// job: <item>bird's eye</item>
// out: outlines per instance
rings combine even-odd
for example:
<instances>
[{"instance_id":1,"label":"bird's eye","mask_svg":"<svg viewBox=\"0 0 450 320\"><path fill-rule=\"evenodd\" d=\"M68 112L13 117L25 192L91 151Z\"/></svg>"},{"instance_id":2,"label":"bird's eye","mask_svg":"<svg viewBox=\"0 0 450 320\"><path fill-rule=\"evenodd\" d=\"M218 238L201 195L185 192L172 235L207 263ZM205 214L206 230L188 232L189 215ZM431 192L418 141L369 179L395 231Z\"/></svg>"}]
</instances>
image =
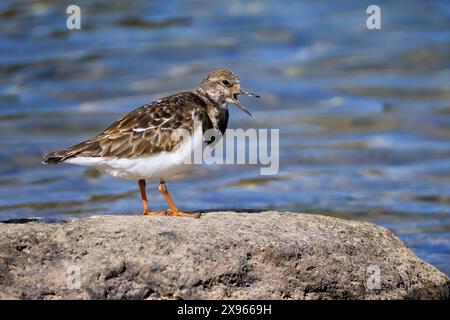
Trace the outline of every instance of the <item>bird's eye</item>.
<instances>
[{"instance_id":1,"label":"bird's eye","mask_svg":"<svg viewBox=\"0 0 450 320\"><path fill-rule=\"evenodd\" d=\"M230 85L230 82L227 80L222 80L222 84L224 84L226 86Z\"/></svg>"}]
</instances>

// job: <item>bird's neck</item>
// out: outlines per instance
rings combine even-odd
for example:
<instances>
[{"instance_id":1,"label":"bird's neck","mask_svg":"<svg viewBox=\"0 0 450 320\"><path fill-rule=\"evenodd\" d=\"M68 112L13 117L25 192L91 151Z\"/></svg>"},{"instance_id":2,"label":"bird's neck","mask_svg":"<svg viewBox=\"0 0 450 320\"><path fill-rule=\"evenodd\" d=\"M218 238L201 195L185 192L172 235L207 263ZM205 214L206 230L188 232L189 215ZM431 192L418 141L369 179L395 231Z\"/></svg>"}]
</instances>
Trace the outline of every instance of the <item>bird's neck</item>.
<instances>
[{"instance_id":1,"label":"bird's neck","mask_svg":"<svg viewBox=\"0 0 450 320\"><path fill-rule=\"evenodd\" d=\"M206 112L214 128L219 129L223 134L227 126L228 120L228 102L224 99L216 99L203 89L201 88L196 88L193 92L201 98L205 102L206 106Z\"/></svg>"}]
</instances>

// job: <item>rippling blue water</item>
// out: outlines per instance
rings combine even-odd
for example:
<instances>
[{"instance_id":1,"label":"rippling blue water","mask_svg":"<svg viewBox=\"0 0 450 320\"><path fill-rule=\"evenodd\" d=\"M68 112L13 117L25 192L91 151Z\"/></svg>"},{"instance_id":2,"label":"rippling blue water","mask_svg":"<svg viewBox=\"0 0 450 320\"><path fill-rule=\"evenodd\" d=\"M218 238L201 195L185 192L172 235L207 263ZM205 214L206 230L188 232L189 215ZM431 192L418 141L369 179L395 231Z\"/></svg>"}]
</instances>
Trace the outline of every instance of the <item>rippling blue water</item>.
<instances>
[{"instance_id":1,"label":"rippling blue water","mask_svg":"<svg viewBox=\"0 0 450 320\"><path fill-rule=\"evenodd\" d=\"M167 94L194 88L209 70L228 67L240 75L242 84L264 97L258 101L242 98L255 116L251 118L233 108L229 126L233 128L280 128L280 173L275 177L261 177L256 166L212 166L196 168L184 177L168 184L177 202L184 210L224 208L255 208L312 212L375 222L394 231L421 257L450 275L450 3L446 1L378 1L382 11L382 30L371 31L366 28L366 9L370 1L122 1L78 1L82 11L82 31L66 30L66 1L21 1L3 0L0 4L0 218L84 216L92 214L137 214L141 212L137 186L133 183L98 174L95 170L69 165L50 167L41 165L41 155L45 152L65 147L96 134L125 112ZM153 184L149 191L154 209L165 209L164 201Z\"/></svg>"}]
</instances>

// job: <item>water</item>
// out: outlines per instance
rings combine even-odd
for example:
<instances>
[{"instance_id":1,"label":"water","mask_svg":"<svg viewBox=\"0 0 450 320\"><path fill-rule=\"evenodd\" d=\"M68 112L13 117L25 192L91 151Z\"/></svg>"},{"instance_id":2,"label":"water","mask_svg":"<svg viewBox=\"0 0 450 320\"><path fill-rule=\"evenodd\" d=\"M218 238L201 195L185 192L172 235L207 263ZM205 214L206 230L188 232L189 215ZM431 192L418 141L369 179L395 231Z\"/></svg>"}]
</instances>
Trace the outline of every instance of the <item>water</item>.
<instances>
[{"instance_id":1,"label":"water","mask_svg":"<svg viewBox=\"0 0 450 320\"><path fill-rule=\"evenodd\" d=\"M241 99L254 114L252 118L232 107L230 128L280 128L281 163L279 175L262 178L256 166L220 166L200 167L168 185L180 207L185 210L203 210L219 208L271 209L318 213L373 222L393 230L422 258L450 275L450 3L446 1L382 1L382 31L368 31L365 26L367 1L245 1L79 1L82 11L82 31L67 31L65 10L70 1L21 1L3 0L0 6L0 219L27 217L63 218L69 216L81 217L94 214L140 214L141 207L136 184L102 175L89 168L67 165L41 166L42 153L65 147L97 134L121 114L164 95L195 87L208 71L219 68L229 68L240 74L243 86L262 95L261 100ZM148 190L152 209L163 210L166 205L153 182Z\"/></svg>"}]
</instances>

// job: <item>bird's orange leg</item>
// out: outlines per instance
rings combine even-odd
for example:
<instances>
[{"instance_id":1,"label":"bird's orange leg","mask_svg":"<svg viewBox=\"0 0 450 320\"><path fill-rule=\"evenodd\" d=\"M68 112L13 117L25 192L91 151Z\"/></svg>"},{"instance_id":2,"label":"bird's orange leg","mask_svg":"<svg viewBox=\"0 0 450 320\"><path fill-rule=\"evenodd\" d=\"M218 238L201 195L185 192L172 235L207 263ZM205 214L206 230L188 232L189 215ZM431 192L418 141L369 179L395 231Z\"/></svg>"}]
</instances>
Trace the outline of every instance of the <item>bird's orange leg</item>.
<instances>
[{"instance_id":1,"label":"bird's orange leg","mask_svg":"<svg viewBox=\"0 0 450 320\"><path fill-rule=\"evenodd\" d=\"M166 214L163 212L154 212L150 211L146 195L145 186L146 188L146 183L144 179L142 179L138 181L138 183L140 192L144 210L143 214L145 215L152 216L163 216Z\"/></svg>"},{"instance_id":2,"label":"bird's orange leg","mask_svg":"<svg viewBox=\"0 0 450 320\"><path fill-rule=\"evenodd\" d=\"M171 197L166 187L165 181L164 180L160 180L159 187L159 191L162 193L165 198L166 202L169 204L170 208L166 212L168 215L179 216L195 218L200 218L201 214L199 213L192 214L181 212L179 211Z\"/></svg>"}]
</instances>

